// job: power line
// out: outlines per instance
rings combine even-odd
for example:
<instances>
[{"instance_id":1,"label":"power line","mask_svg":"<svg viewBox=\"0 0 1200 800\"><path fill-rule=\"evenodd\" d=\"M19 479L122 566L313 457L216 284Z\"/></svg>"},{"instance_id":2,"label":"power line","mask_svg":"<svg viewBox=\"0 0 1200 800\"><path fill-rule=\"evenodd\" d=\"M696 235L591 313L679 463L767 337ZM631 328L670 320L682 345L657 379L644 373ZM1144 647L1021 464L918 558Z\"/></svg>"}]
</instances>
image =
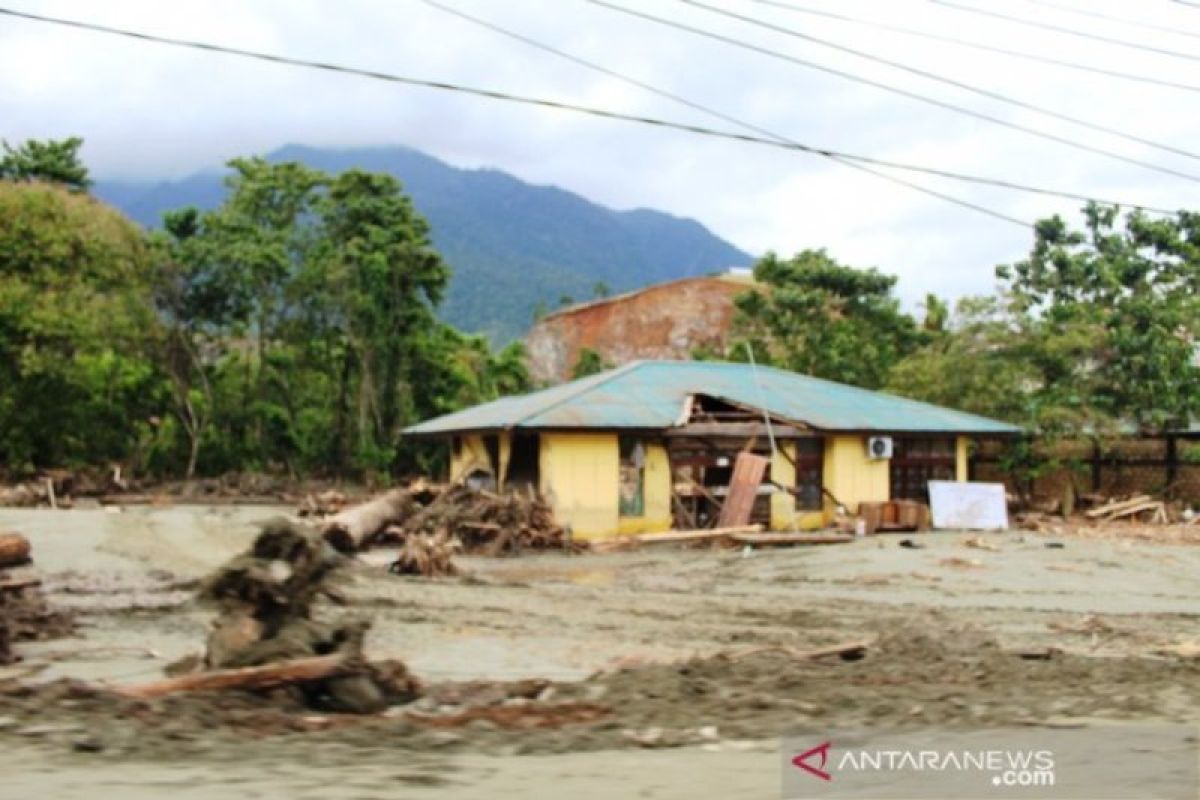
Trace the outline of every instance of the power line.
<instances>
[{"instance_id":1,"label":"power line","mask_svg":"<svg viewBox=\"0 0 1200 800\"><path fill-rule=\"evenodd\" d=\"M585 0L596 5L672 28L685 31L728 44L876 88L1034 136L1059 143L1075 149L1103 156L1140 167L1192 181L1200 182L1200 176L1127 156L1108 150L980 112L974 110L837 69L806 60L717 33L659 17L612 3L607 0Z\"/></svg>"},{"instance_id":2,"label":"power line","mask_svg":"<svg viewBox=\"0 0 1200 800\"><path fill-rule=\"evenodd\" d=\"M420 0L427 5L471 23L636 87L653 94L767 137L778 142L801 146L798 142L762 127L749 123L717 110L567 52L434 0ZM956 205L1026 227L1029 223L975 203L869 167L854 158L832 153L816 153L842 165Z\"/></svg>"},{"instance_id":3,"label":"power line","mask_svg":"<svg viewBox=\"0 0 1200 800\"><path fill-rule=\"evenodd\" d=\"M1135 74L1021 51L1017 51L955 36L944 35L819 9L811 8L780 0L747 0L755 3L801 14L831 19L873 29L883 30L930 41L936 41L964 48L1045 64L1051 65L1128 81L1200 93L1200 85L1181 83L1151 76Z\"/></svg>"},{"instance_id":4,"label":"power line","mask_svg":"<svg viewBox=\"0 0 1200 800\"><path fill-rule=\"evenodd\" d=\"M436 0L419 0L427 5L486 29L669 100L777 141L801 148L806 146L784 135L736 117L565 51L445 4ZM1056 196L1078 201L1102 202L1107 205L1115 204L1074 193L1028 186L999 179L968 175L931 167L916 167L896 162L822 150L815 153L845 165L950 202L988 213L992 212L975 204L864 166L865 164L913 171L948 179L1019 191ZM1142 206L1131 206L1154 213L1173 214L1173 211Z\"/></svg>"},{"instance_id":5,"label":"power line","mask_svg":"<svg viewBox=\"0 0 1200 800\"><path fill-rule=\"evenodd\" d=\"M930 0L932 3L976 14L1004 20L1031 27L1053 31L1076 37L1178 58L1196 61L1200 61L1200 57L1194 54L1160 48L1113 37L1079 31L1064 26L1024 19L1019 17L962 4L948 0Z\"/></svg>"},{"instance_id":6,"label":"power line","mask_svg":"<svg viewBox=\"0 0 1200 800\"><path fill-rule=\"evenodd\" d=\"M1185 30L1181 30L1168 26L1144 22L1092 10L1059 3L1048 0L1026 0L1030 3L1070 13L1116 22L1133 27L1149 30L1169 33L1196 38L1200 38L1200 33Z\"/></svg>"},{"instance_id":7,"label":"power line","mask_svg":"<svg viewBox=\"0 0 1200 800\"><path fill-rule=\"evenodd\" d=\"M460 93L497 100L579 113L604 118L666 128L715 138L763 145L822 156L837 157L860 163L928 174L968 182L1107 205L1118 205L1155 213L1173 215L1176 211L1137 204L1102 199L1086 195L1018 184L1002 180L961 174L934 168L905 164L796 143L785 142L655 118L626 114L585 106L438 81L433 81L207 43L161 36L73 20L46 16L0 7L1 15L155 43L247 58L282 65L313 69L405 85ZM1010 221L1028 227L1028 222L1006 217Z\"/></svg>"},{"instance_id":8,"label":"power line","mask_svg":"<svg viewBox=\"0 0 1200 800\"><path fill-rule=\"evenodd\" d=\"M990 90L982 88L930 71L892 60L799 31L710 5L698 0L679 0L681 3L753 25L807 41L861 58L878 63L979 95L1000 102L1093 130L1108 134L1163 151L1199 160L1200 155L1181 148L1147 139L1115 128L1085 120Z\"/></svg>"}]
</instances>

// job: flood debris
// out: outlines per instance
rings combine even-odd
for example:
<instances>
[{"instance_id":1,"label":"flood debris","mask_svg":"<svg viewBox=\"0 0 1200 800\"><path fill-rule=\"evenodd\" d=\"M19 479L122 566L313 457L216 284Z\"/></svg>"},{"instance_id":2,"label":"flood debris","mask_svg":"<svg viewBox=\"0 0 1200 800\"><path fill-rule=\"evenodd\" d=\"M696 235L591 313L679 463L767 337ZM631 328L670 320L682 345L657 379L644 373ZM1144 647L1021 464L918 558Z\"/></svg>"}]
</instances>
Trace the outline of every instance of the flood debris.
<instances>
[{"instance_id":1,"label":"flood debris","mask_svg":"<svg viewBox=\"0 0 1200 800\"><path fill-rule=\"evenodd\" d=\"M517 491L498 493L457 484L436 485L418 481L408 487L393 489L365 503L347 508L321 522L322 535L340 552L349 553L382 543L405 545L411 537L427 537L427 542L412 545L409 555L440 548L487 556L515 555L525 550L560 549L578 549L566 529L558 525L548 504L534 493Z\"/></svg>"},{"instance_id":2,"label":"flood debris","mask_svg":"<svg viewBox=\"0 0 1200 800\"><path fill-rule=\"evenodd\" d=\"M454 576L460 573L453 560L453 556L462 549L457 540L449 537L442 531L435 535L423 534L406 535L396 559L388 567L391 574L431 577Z\"/></svg>"},{"instance_id":3,"label":"flood debris","mask_svg":"<svg viewBox=\"0 0 1200 800\"><path fill-rule=\"evenodd\" d=\"M281 516L265 522L249 550L218 569L201 589L200 599L215 605L219 612L209 634L203 658L195 670L147 685L123 687L119 693L135 697L150 697L179 692L224 689L259 690L282 687L298 694L306 706L325 710L356 713L374 713L396 702L407 702L419 694L419 684L400 661L370 662L363 651L368 621L341 616L329 618L316 614L317 600L334 592L332 578L347 560L330 547L319 531Z\"/></svg>"},{"instance_id":4,"label":"flood debris","mask_svg":"<svg viewBox=\"0 0 1200 800\"><path fill-rule=\"evenodd\" d=\"M18 642L48 640L68 635L74 628L74 621L70 614L51 607L44 594L40 578L30 569L11 570L6 568L29 565L31 561L31 549L28 540L20 534L0 534L0 666L22 660L13 647Z\"/></svg>"}]
</instances>

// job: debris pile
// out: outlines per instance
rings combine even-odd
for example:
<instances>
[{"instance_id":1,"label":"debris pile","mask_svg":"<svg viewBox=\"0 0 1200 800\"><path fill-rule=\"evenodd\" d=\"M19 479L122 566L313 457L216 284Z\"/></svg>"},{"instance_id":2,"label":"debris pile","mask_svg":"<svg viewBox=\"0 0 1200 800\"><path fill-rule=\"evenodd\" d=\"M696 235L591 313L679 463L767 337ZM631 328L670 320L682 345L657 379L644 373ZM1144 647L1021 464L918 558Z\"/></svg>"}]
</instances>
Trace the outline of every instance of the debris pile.
<instances>
[{"instance_id":1,"label":"debris pile","mask_svg":"<svg viewBox=\"0 0 1200 800\"><path fill-rule=\"evenodd\" d=\"M1120 498L1109 498L1089 494L1079 499L1090 509L1064 516L1044 510L1025 511L1014 515L1015 527L1055 536L1063 535L1101 539L1136 539L1165 544L1200 544L1200 516L1188 508L1156 499L1146 493Z\"/></svg>"},{"instance_id":2,"label":"debris pile","mask_svg":"<svg viewBox=\"0 0 1200 800\"><path fill-rule=\"evenodd\" d=\"M453 576L460 573L453 561L453 555L461 550L461 543L442 532L434 535L424 534L414 534L405 537L396 559L389 566L389 573L400 575L413 575L431 577Z\"/></svg>"},{"instance_id":3,"label":"debris pile","mask_svg":"<svg viewBox=\"0 0 1200 800\"><path fill-rule=\"evenodd\" d=\"M409 487L394 489L366 503L346 509L326 518L322 525L324 536L339 551L349 553L380 543L400 544L408 550L401 560L417 564L423 559L414 557L422 553L434 555L436 561L457 551L492 556L517 554L525 549L573 548L568 532L556 523L551 508L536 495L513 492L501 494L459 485L437 486L418 481ZM420 542L409 543L417 537L423 537Z\"/></svg>"},{"instance_id":4,"label":"debris pile","mask_svg":"<svg viewBox=\"0 0 1200 800\"><path fill-rule=\"evenodd\" d=\"M31 574L7 572L5 568L22 566L30 563L30 546L28 540L18 534L0 534L0 664L10 664L20 659L13 649L16 642L52 639L69 634L75 628L70 614L52 609L47 602L41 588L41 580Z\"/></svg>"},{"instance_id":5,"label":"debris pile","mask_svg":"<svg viewBox=\"0 0 1200 800\"><path fill-rule=\"evenodd\" d=\"M338 597L329 580L345 562L316 531L281 517L266 522L248 552L231 560L210 577L201 591L201 599L216 605L220 612L210 633L202 663L170 679L123 690L127 696L152 697L186 691L238 688L252 690L284 688L310 707L342 712L374 713L394 703L412 700L420 689L401 661L368 662L362 648L369 622L345 618L323 619L314 614L320 596Z\"/></svg>"},{"instance_id":6,"label":"debris pile","mask_svg":"<svg viewBox=\"0 0 1200 800\"><path fill-rule=\"evenodd\" d=\"M441 535L457 538L466 553L494 556L515 554L527 549L566 548L570 543L566 530L556 523L551 508L538 497L514 492L500 494L459 485L438 488L433 500L410 516L385 529L385 535L406 539L414 534Z\"/></svg>"}]
</instances>

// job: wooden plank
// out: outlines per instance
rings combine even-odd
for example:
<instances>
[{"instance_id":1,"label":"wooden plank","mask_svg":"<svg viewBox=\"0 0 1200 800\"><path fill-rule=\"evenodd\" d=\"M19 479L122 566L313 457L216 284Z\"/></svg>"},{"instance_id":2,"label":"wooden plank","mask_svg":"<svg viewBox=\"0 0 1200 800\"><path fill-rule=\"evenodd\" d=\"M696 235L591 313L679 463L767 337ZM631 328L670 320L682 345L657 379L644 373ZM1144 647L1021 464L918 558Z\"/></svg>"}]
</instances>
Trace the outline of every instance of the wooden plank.
<instances>
[{"instance_id":1,"label":"wooden plank","mask_svg":"<svg viewBox=\"0 0 1200 800\"><path fill-rule=\"evenodd\" d=\"M1153 500L1152 496L1142 494L1120 501L1114 501L1085 512L1085 516L1092 519L1104 517L1131 507L1143 504Z\"/></svg>"},{"instance_id":2,"label":"wooden plank","mask_svg":"<svg viewBox=\"0 0 1200 800\"><path fill-rule=\"evenodd\" d=\"M769 462L767 458L743 451L737 456L729 486L729 493L722 508L717 524L718 528L741 526L748 524L750 520L754 503L766 472Z\"/></svg>"},{"instance_id":3,"label":"wooden plank","mask_svg":"<svg viewBox=\"0 0 1200 800\"><path fill-rule=\"evenodd\" d=\"M137 685L116 687L114 692L126 697L147 699L183 692L237 689L261 689L293 683L309 682L331 677L346 668L346 656L340 652L328 655L309 657L257 666L232 669L206 671Z\"/></svg>"},{"instance_id":4,"label":"wooden plank","mask_svg":"<svg viewBox=\"0 0 1200 800\"><path fill-rule=\"evenodd\" d=\"M851 534L811 532L801 532L797 533L738 533L731 536L731 540L737 543L758 546L808 544L816 545L821 544L834 544L847 543L856 538Z\"/></svg>"},{"instance_id":5,"label":"wooden plank","mask_svg":"<svg viewBox=\"0 0 1200 800\"><path fill-rule=\"evenodd\" d=\"M763 529L763 525L748 525L722 528L685 531L673 531L638 535L631 538L638 542L643 544L688 542L717 539L734 536L740 534L749 534L760 533Z\"/></svg>"}]
</instances>

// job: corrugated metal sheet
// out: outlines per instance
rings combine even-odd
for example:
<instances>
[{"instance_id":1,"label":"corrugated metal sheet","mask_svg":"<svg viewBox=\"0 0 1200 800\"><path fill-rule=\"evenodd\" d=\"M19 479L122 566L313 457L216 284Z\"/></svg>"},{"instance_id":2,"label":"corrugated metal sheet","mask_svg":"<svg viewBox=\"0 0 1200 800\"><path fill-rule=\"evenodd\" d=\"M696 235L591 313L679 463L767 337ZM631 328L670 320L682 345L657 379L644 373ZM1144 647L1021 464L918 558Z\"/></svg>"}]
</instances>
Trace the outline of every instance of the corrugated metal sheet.
<instances>
[{"instance_id":1,"label":"corrugated metal sheet","mask_svg":"<svg viewBox=\"0 0 1200 800\"><path fill-rule=\"evenodd\" d=\"M527 395L502 399L424 422L406 429L407 434L424 435L507 428L554 429L657 429L673 427L689 394L707 395L754 408L765 406L771 415L827 431L926 432L1004 434L1021 432L1016 426L938 406L770 368L719 362L640 361L600 374Z\"/></svg>"}]
</instances>

